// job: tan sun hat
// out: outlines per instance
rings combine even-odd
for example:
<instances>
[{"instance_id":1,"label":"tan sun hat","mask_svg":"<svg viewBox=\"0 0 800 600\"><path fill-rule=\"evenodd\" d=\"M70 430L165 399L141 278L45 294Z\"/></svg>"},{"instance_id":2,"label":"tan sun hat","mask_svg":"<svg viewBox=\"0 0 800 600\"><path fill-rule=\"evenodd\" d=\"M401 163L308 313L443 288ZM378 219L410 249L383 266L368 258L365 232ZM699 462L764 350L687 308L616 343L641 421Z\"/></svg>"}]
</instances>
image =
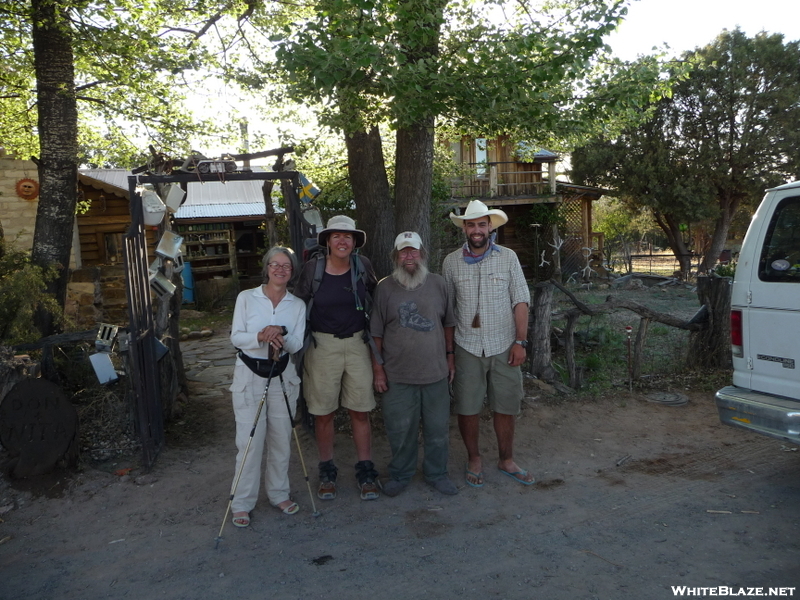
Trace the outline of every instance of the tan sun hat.
<instances>
[{"instance_id":1,"label":"tan sun hat","mask_svg":"<svg viewBox=\"0 0 800 600\"><path fill-rule=\"evenodd\" d=\"M344 215L338 215L330 218L328 222L327 227L318 233L317 239L319 246L326 246L329 235L333 232L340 232L349 233L354 236L354 244L355 248L360 248L365 244L366 238L366 233L362 230L357 229L355 222L352 218Z\"/></svg>"},{"instance_id":2,"label":"tan sun hat","mask_svg":"<svg viewBox=\"0 0 800 600\"><path fill-rule=\"evenodd\" d=\"M473 200L469 202L463 215L458 215L451 212L449 216L452 222L458 227L463 227L464 220L470 220L477 219L488 216L490 217L492 226L496 228L505 224L508 222L508 216L504 211L497 209L490 209L482 202L478 200Z\"/></svg>"}]
</instances>

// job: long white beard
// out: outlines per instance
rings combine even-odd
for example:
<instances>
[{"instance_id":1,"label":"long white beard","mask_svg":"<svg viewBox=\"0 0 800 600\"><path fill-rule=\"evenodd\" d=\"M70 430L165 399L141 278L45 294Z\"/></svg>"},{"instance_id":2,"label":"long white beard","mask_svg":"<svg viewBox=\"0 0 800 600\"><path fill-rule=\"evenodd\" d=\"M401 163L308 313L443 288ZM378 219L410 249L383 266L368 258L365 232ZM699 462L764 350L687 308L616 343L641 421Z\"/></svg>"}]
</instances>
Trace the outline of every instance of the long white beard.
<instances>
[{"instance_id":1,"label":"long white beard","mask_svg":"<svg viewBox=\"0 0 800 600\"><path fill-rule=\"evenodd\" d=\"M408 290L412 290L417 288L422 285L425 281L429 272L425 264L419 263L416 271L412 274L408 273L403 266L397 266L392 273L392 277L403 287Z\"/></svg>"}]
</instances>

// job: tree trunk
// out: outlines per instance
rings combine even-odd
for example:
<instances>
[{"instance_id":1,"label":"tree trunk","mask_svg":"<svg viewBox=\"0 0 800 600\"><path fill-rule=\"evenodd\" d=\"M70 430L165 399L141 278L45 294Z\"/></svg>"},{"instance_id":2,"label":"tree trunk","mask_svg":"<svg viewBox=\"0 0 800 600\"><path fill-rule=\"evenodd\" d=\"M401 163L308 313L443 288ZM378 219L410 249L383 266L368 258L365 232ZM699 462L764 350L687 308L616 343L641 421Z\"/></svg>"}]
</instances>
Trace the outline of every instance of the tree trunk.
<instances>
[{"instance_id":1,"label":"tree trunk","mask_svg":"<svg viewBox=\"0 0 800 600\"><path fill-rule=\"evenodd\" d=\"M555 379L556 374L552 364L551 339L552 309L552 302L554 287L550 282L541 282L533 286L533 294L532 321L531 325L532 331L529 336L531 343L530 353L531 357L531 374L549 383Z\"/></svg>"},{"instance_id":2,"label":"tree trunk","mask_svg":"<svg viewBox=\"0 0 800 600\"><path fill-rule=\"evenodd\" d=\"M679 224L672 215L662 213L654 211L655 220L658 225L666 235L669 244L678 262L681 275L684 280L688 279L691 268L691 254L686 245L683 239Z\"/></svg>"},{"instance_id":3,"label":"tree trunk","mask_svg":"<svg viewBox=\"0 0 800 600\"><path fill-rule=\"evenodd\" d=\"M707 307L708 319L703 328L690 334L688 358L688 366L693 367L729 368L731 364L730 333L731 277L703 276L697 278L697 290L700 304Z\"/></svg>"},{"instance_id":4,"label":"tree trunk","mask_svg":"<svg viewBox=\"0 0 800 600\"><path fill-rule=\"evenodd\" d=\"M434 128L436 111L428 104L420 104L419 96L412 85L394 97L393 106L397 114L406 115L397 120L395 171L395 216L397 231L415 231L419 234L426 249L431 250L431 203L434 151ZM427 73L438 59L440 34L444 21L444 11L448 0L401 0L395 4L397 43L409 71Z\"/></svg>"},{"instance_id":5,"label":"tree trunk","mask_svg":"<svg viewBox=\"0 0 800 600\"><path fill-rule=\"evenodd\" d=\"M716 264L725 244L732 219L740 203L735 199L720 200L720 216L716 219L709 250L705 255L700 266L699 271L703 273L708 273Z\"/></svg>"},{"instance_id":6,"label":"tree trunk","mask_svg":"<svg viewBox=\"0 0 800 600\"><path fill-rule=\"evenodd\" d=\"M395 234L394 214L383 154L380 133L376 125L368 131L359 131L345 136L348 155L349 175L356 206L357 226L366 232L367 240L363 253L370 258L378 278L388 275L392 270L390 256Z\"/></svg>"},{"instance_id":7,"label":"tree trunk","mask_svg":"<svg viewBox=\"0 0 800 600\"><path fill-rule=\"evenodd\" d=\"M397 136L395 180L395 219L397 231L414 231L419 234L425 247L430 249L430 222L434 145L434 118L430 117L412 126L398 129Z\"/></svg>"},{"instance_id":8,"label":"tree trunk","mask_svg":"<svg viewBox=\"0 0 800 600\"><path fill-rule=\"evenodd\" d=\"M62 5L57 0L32 0L32 30L35 70L37 79L38 129L40 144L40 157L38 168L40 191L33 241L32 262L42 266L55 266L60 276L47 287L60 305L64 305L69 275L69 265L77 197L77 110L75 92L72 43L68 17ZM51 334L54 328L52 314L38 314L36 324L43 336Z\"/></svg>"}]
</instances>

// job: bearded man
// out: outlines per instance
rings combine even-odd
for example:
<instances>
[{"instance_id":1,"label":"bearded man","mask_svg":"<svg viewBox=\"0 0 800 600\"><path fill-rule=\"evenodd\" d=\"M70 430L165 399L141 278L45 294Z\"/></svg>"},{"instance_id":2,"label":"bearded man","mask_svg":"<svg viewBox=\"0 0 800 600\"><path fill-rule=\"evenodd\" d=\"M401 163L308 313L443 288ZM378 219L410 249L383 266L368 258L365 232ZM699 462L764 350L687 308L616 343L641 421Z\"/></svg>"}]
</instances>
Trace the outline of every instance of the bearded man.
<instances>
[{"instance_id":1,"label":"bearded man","mask_svg":"<svg viewBox=\"0 0 800 600\"><path fill-rule=\"evenodd\" d=\"M379 282L376 290L370 321L370 332L384 360L383 366L373 360L373 383L375 391L382 394L382 412L393 457L388 467L390 480L383 485L383 492L388 496L396 496L405 489L416 471L419 423L422 418L424 446L423 472L426 482L442 494L453 495L459 491L449 478L447 468L448 458L450 405L448 383L452 381L455 373L454 350L454 318L443 278L427 271L426 254L419 235L414 232L403 232L397 236L392 253L393 273Z\"/></svg>"},{"instance_id":2,"label":"bearded man","mask_svg":"<svg viewBox=\"0 0 800 600\"><path fill-rule=\"evenodd\" d=\"M508 217L502 210L490 209L482 202L473 199L468 205L463 215L450 214L451 221L464 232L466 239L464 246L445 257L442 272L447 285L447 293L452 298L456 319L455 342L455 362L458 372L453 386L460 433L468 454L465 476L466 484L481 488L484 484L483 464L479 448L479 417L486 397L492 413L499 454L497 470L524 485L533 485L534 477L515 463L513 452L514 421L521 408L523 393L522 376L520 366L526 358L528 315L530 292L517 256L512 250L495 243L494 229L507 223Z\"/></svg>"}]
</instances>

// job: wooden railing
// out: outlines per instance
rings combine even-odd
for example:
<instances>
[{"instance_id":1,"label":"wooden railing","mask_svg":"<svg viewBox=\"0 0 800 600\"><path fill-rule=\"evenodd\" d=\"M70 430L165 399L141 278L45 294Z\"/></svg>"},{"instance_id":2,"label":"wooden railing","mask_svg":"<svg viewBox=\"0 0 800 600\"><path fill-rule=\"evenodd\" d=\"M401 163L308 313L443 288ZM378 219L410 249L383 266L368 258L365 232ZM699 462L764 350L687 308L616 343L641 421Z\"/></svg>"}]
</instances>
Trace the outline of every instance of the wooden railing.
<instances>
[{"instance_id":1,"label":"wooden railing","mask_svg":"<svg viewBox=\"0 0 800 600\"><path fill-rule=\"evenodd\" d=\"M500 162L489 163L464 163L467 171L464 175L455 179L451 184L451 193L453 198L477 198L554 195L556 191L556 182L555 163L547 163L547 170L530 170L531 167L540 167L540 163Z\"/></svg>"}]
</instances>

